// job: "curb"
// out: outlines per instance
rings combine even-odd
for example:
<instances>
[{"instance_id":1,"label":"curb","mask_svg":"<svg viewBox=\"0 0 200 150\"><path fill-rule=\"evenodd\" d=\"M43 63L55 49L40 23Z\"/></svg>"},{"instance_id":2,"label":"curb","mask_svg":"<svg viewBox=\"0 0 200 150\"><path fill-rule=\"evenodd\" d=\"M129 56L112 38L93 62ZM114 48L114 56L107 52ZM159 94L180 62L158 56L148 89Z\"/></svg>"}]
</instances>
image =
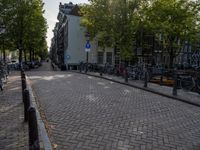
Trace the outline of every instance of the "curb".
<instances>
[{"instance_id":1,"label":"curb","mask_svg":"<svg viewBox=\"0 0 200 150\"><path fill-rule=\"evenodd\" d=\"M184 99L174 96L167 94L166 94L156 91L146 88L141 87L127 83L111 79L101 76L91 74L81 73L83 72L69 71L71 72L79 74L82 74L91 76L96 77L102 79L103 79L117 83L128 86L139 89L149 92L165 97L169 98L182 102L195 106L200 107L200 104L198 104L193 102L187 101L189 100Z\"/></svg>"},{"instance_id":2,"label":"curb","mask_svg":"<svg viewBox=\"0 0 200 150\"><path fill-rule=\"evenodd\" d=\"M27 82L27 86L29 90L30 94L30 99L31 103L35 108L36 110L37 122L39 129L39 135L41 136L41 140L43 144L43 148L41 149L48 150L53 150L48 134L43 121L40 115L36 101L36 100L33 93L32 87L31 87L29 78L26 75Z\"/></svg>"}]
</instances>

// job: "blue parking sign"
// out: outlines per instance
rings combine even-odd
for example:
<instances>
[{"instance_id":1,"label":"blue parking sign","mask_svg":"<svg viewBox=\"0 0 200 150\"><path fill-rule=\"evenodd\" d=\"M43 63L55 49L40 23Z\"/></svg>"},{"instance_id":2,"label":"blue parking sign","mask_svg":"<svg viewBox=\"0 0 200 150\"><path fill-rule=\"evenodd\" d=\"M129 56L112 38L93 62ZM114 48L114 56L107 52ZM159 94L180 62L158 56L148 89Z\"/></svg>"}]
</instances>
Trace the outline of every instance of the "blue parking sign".
<instances>
[{"instance_id":1,"label":"blue parking sign","mask_svg":"<svg viewBox=\"0 0 200 150\"><path fill-rule=\"evenodd\" d=\"M90 49L91 47L90 43L88 41L85 46L86 49Z\"/></svg>"}]
</instances>

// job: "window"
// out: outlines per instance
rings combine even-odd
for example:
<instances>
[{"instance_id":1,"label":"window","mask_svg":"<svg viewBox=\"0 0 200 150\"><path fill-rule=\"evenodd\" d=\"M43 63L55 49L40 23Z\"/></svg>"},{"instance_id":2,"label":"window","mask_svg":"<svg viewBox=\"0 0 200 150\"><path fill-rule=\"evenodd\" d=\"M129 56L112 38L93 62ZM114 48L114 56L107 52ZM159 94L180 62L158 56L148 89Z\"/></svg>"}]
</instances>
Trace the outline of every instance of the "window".
<instances>
[{"instance_id":1,"label":"window","mask_svg":"<svg viewBox=\"0 0 200 150\"><path fill-rule=\"evenodd\" d=\"M98 52L98 64L103 64L103 60L104 56L103 57L104 53L102 52Z\"/></svg>"},{"instance_id":2,"label":"window","mask_svg":"<svg viewBox=\"0 0 200 150\"><path fill-rule=\"evenodd\" d=\"M106 55L106 62L111 65L112 63L112 52L107 52Z\"/></svg>"}]
</instances>

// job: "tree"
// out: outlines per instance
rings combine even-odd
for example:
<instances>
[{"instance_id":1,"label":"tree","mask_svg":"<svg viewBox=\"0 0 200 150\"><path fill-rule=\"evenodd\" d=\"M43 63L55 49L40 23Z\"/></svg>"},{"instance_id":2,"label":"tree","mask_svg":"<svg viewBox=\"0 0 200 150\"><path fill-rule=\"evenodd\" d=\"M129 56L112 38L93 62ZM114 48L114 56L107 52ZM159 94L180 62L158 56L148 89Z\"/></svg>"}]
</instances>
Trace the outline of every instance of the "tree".
<instances>
[{"instance_id":1,"label":"tree","mask_svg":"<svg viewBox=\"0 0 200 150\"><path fill-rule=\"evenodd\" d=\"M90 5L85 5L81 8L83 16L82 23L92 35L91 37L96 37L103 48L109 46L118 47L120 50L121 58L124 60L130 60L134 55L133 51L133 47L138 48L152 47L148 49L153 50L155 42L160 43L162 46L168 53L170 57L170 61L169 66L172 67L173 65L174 59L179 53L186 41L191 44L196 42L199 38L199 19L199 9L200 3L199 1L185 0L118 0L90 0ZM152 46L145 44L145 35L151 36ZM160 41L160 37L162 37L162 41Z\"/></svg>"},{"instance_id":2,"label":"tree","mask_svg":"<svg viewBox=\"0 0 200 150\"><path fill-rule=\"evenodd\" d=\"M199 2L196 2L188 0L154 0L148 5L143 6L142 12L143 10L144 14L143 12L144 25L145 23L149 29L153 31L156 36L158 36L162 35L163 41L163 46L167 51L169 55L170 60L169 65L169 67L173 68L174 59L179 53L186 41L189 42L195 41L197 39L199 31Z\"/></svg>"},{"instance_id":3,"label":"tree","mask_svg":"<svg viewBox=\"0 0 200 150\"><path fill-rule=\"evenodd\" d=\"M29 4L29 9L28 16L26 21L27 25L29 28L26 28L25 37L25 44L27 47L29 59L29 61L33 61L35 57L34 55L36 54L37 55L41 58L41 56L44 56L43 52L44 53L46 53L45 55L47 55L47 44L45 38L46 40L46 35L47 27L45 18L43 16L43 5L42 1L38 0L39 1L33 1L30 3ZM26 53L25 55L27 55Z\"/></svg>"},{"instance_id":4,"label":"tree","mask_svg":"<svg viewBox=\"0 0 200 150\"><path fill-rule=\"evenodd\" d=\"M6 13L0 16L2 18L3 22L3 23L6 27L6 31L8 39L13 43L12 46L15 45L14 47L19 50L19 62L21 63L23 58L23 54L24 54L24 58L26 62L27 58L28 55L31 62L36 54L38 57L46 55L47 51L46 35L47 29L47 24L45 19L43 16L44 11L43 10L43 5L42 0L34 0L30 1L24 0L2 0L2 1L3 6L5 6L2 11ZM0 8L2 8L2 5L0 5ZM11 46L10 49L12 49Z\"/></svg>"},{"instance_id":5,"label":"tree","mask_svg":"<svg viewBox=\"0 0 200 150\"><path fill-rule=\"evenodd\" d=\"M82 22L83 26L85 26L90 34L91 34L94 39L95 36L100 44L100 45L104 50L106 46L109 46L116 47L120 49L120 54L122 59L126 61L126 60L130 60L133 56L133 36L135 32L134 23L133 19L135 19L134 15L136 14L136 10L138 9L140 2L139 0L122 0L124 1L118 0L90 0L90 5L86 5L81 8L83 16Z\"/></svg>"}]
</instances>

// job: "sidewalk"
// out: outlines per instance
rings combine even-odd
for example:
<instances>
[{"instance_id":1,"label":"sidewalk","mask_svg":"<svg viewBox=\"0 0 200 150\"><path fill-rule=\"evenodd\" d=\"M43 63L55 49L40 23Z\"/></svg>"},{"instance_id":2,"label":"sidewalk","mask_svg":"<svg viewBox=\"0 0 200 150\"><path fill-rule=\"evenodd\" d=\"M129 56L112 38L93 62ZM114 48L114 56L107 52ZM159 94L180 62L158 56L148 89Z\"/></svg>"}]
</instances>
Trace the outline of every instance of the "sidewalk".
<instances>
[{"instance_id":1,"label":"sidewalk","mask_svg":"<svg viewBox=\"0 0 200 150\"><path fill-rule=\"evenodd\" d=\"M196 105L200 106L200 94L192 92L181 90L183 89L178 89L177 92L177 96L173 96L172 93L173 87L163 86L157 85L159 84L152 83L148 83L148 87L146 88L144 88L144 83L142 81L134 80L130 80L129 79L128 84L137 88L143 89L147 91L159 94L164 96L169 97L182 101ZM104 74L103 73L103 78L115 81L122 83L125 83L124 78L110 75ZM89 72L86 74L98 77L100 77L99 73L95 72Z\"/></svg>"},{"instance_id":2,"label":"sidewalk","mask_svg":"<svg viewBox=\"0 0 200 150\"><path fill-rule=\"evenodd\" d=\"M20 72L12 72L9 76L7 84L5 84L4 91L0 93L0 150L27 150L28 148L28 125L23 122L24 117L24 109L22 101L21 84Z\"/></svg>"}]
</instances>

